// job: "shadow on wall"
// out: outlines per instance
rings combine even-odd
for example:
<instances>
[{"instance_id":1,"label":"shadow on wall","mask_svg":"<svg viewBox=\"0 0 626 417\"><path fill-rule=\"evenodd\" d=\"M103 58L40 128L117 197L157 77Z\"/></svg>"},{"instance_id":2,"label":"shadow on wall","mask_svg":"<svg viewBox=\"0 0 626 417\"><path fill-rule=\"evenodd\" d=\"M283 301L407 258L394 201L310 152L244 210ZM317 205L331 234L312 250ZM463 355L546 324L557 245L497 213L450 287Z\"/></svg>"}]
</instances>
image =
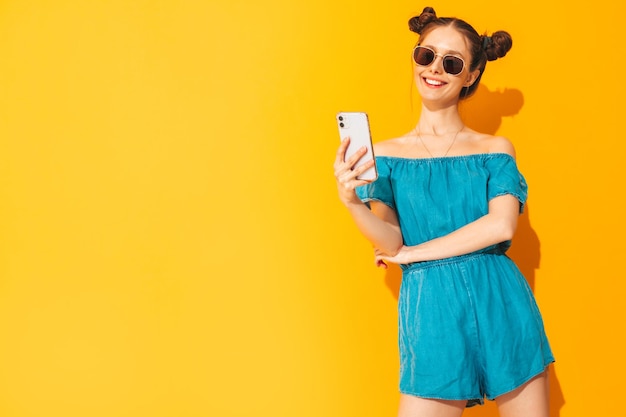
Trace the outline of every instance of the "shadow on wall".
<instances>
[{"instance_id":1,"label":"shadow on wall","mask_svg":"<svg viewBox=\"0 0 626 417\"><path fill-rule=\"evenodd\" d=\"M523 105L523 96L520 90L512 89L506 89L502 91L489 91L487 87L481 84L476 91L475 95L461 105L461 113L467 126L477 131L494 135L500 127L503 117L512 116L519 113ZM540 240L530 224L530 210L527 203L523 214L519 218L517 231L513 240L513 244L508 254L516 263L526 278L532 290L534 291L535 281L535 271L540 267ZM549 372L550 396L550 417L559 417L561 409L565 402L554 367L550 365ZM401 269L396 265L389 265L385 277L385 283L395 299L398 299L402 273ZM488 400L484 406L470 408L465 412L464 416L498 417L496 404Z\"/></svg>"},{"instance_id":2,"label":"shadow on wall","mask_svg":"<svg viewBox=\"0 0 626 417\"><path fill-rule=\"evenodd\" d=\"M484 84L480 84L473 96L466 100L461 102L460 111L466 125L471 128L477 131L490 134L495 135L501 124L503 117L509 117L518 114L522 107L524 100L521 91L514 89L509 89L490 91Z\"/></svg>"}]
</instances>

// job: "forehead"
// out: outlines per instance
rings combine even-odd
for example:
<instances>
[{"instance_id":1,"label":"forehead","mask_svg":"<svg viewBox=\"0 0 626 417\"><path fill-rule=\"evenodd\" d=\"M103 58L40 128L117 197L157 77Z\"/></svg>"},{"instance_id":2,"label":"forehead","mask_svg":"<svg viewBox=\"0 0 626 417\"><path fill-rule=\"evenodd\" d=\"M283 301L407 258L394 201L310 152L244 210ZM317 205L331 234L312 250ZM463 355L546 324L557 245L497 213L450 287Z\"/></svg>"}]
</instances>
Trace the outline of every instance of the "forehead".
<instances>
[{"instance_id":1,"label":"forehead","mask_svg":"<svg viewBox=\"0 0 626 417\"><path fill-rule=\"evenodd\" d=\"M434 47L438 52L451 51L459 52L463 55L469 55L469 48L467 44L467 40L463 34L456 29L449 26L438 27L428 32L425 36L420 39L420 45L429 46Z\"/></svg>"}]
</instances>

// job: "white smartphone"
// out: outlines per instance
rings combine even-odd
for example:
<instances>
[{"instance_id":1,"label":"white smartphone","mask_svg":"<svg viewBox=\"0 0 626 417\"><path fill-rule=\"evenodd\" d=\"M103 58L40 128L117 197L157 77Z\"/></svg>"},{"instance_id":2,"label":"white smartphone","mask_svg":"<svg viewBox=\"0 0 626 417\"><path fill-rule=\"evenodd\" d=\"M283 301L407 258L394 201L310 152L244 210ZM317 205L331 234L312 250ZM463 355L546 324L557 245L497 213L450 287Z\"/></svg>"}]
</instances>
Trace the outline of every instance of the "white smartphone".
<instances>
[{"instance_id":1,"label":"white smartphone","mask_svg":"<svg viewBox=\"0 0 626 417\"><path fill-rule=\"evenodd\" d=\"M361 112L339 112L336 116L341 141L350 136L350 142L344 158L347 159L355 153L361 148L365 146L368 152L354 165L357 167L375 158L367 113ZM374 181L378 176L375 164L356 178Z\"/></svg>"}]
</instances>

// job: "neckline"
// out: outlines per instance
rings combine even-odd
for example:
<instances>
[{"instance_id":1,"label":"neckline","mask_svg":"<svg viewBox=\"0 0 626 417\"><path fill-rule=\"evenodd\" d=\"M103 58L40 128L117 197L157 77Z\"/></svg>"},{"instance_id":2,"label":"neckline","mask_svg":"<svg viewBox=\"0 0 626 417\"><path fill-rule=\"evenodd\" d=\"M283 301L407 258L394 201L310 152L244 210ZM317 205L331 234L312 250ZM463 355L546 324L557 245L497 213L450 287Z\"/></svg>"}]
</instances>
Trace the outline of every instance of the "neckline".
<instances>
[{"instance_id":1,"label":"neckline","mask_svg":"<svg viewBox=\"0 0 626 417\"><path fill-rule=\"evenodd\" d=\"M416 158L399 156L381 155L376 155L375 158L383 158L400 160L413 161L424 161L453 160L463 159L492 157L506 157L514 159L512 155L502 152L496 152L492 153L485 152L481 153L478 153L462 155L443 156L437 157L420 157Z\"/></svg>"}]
</instances>

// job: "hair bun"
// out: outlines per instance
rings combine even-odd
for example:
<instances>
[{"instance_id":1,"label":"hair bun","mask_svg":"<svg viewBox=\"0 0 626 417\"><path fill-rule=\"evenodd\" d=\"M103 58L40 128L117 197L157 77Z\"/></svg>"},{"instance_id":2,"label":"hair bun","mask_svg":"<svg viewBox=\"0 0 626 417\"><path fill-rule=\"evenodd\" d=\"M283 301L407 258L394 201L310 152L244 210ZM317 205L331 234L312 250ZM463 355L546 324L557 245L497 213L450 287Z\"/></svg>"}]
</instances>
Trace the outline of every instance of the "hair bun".
<instances>
[{"instance_id":1,"label":"hair bun","mask_svg":"<svg viewBox=\"0 0 626 417\"><path fill-rule=\"evenodd\" d=\"M435 10L431 7L425 7L420 15L412 17L408 22L410 30L420 35L426 25L433 21L437 19Z\"/></svg>"},{"instance_id":2,"label":"hair bun","mask_svg":"<svg viewBox=\"0 0 626 417\"><path fill-rule=\"evenodd\" d=\"M483 48L487 56L488 61L492 61L505 56L512 46L512 39L509 33L504 31L495 31L491 37L484 35L482 36L483 42Z\"/></svg>"}]
</instances>

